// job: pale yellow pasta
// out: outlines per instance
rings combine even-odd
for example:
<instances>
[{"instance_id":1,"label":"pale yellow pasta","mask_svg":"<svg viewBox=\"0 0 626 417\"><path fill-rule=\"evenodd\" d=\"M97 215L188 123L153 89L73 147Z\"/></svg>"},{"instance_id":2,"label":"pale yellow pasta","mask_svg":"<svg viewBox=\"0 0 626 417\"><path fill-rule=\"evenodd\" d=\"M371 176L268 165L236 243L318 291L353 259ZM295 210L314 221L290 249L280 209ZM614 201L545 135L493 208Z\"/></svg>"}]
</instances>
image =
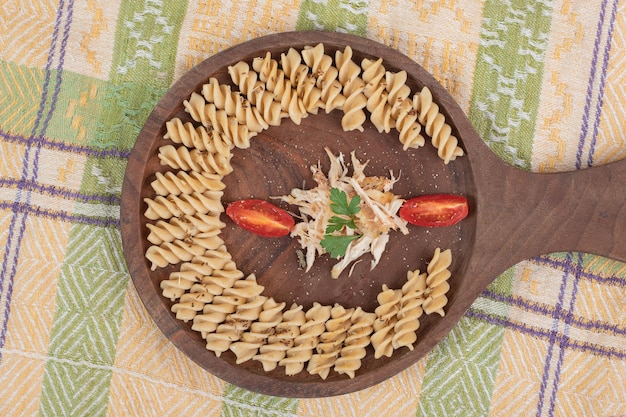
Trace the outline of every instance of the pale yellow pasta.
<instances>
[{"instance_id":1,"label":"pale yellow pasta","mask_svg":"<svg viewBox=\"0 0 626 417\"><path fill-rule=\"evenodd\" d=\"M265 90L272 93L274 101L280 104L281 112L281 117L289 117L294 123L299 125L302 119L308 115L304 104L301 97L297 93L296 89L289 78L281 68L279 62L271 58L269 51L263 58L259 57L255 58L252 63L253 68L258 74L261 81L265 83ZM306 72L306 66L302 66Z\"/></svg>"},{"instance_id":2,"label":"pale yellow pasta","mask_svg":"<svg viewBox=\"0 0 626 417\"><path fill-rule=\"evenodd\" d=\"M399 109L398 113L395 117L395 127L399 133L399 139L403 146L403 150L407 150L410 148L418 148L425 145L425 140L421 133L421 126L417 121L417 112L413 109L410 100L406 100L403 102L408 104L408 106L401 105Z\"/></svg>"},{"instance_id":3,"label":"pale yellow pasta","mask_svg":"<svg viewBox=\"0 0 626 417\"><path fill-rule=\"evenodd\" d=\"M207 334L206 339L206 349L215 353L216 357L220 357L222 353L228 350L233 342L235 342L239 340L242 334L242 332L230 325L223 324L219 324L215 332Z\"/></svg>"},{"instance_id":4,"label":"pale yellow pasta","mask_svg":"<svg viewBox=\"0 0 626 417\"><path fill-rule=\"evenodd\" d=\"M186 274L178 271L170 273L169 279L162 280L159 284L162 291L162 295L172 301L179 299L184 293L192 287L194 283L198 282L200 278L195 275Z\"/></svg>"},{"instance_id":5,"label":"pale yellow pasta","mask_svg":"<svg viewBox=\"0 0 626 417\"><path fill-rule=\"evenodd\" d=\"M211 302L214 296L222 295L225 289L233 286L235 282L243 277L243 273L235 267L234 262L229 261L220 268L211 269L208 274L202 275L199 283L194 283L189 291L194 292L202 292L211 295ZM194 266L198 266L199 256L190 262L182 265L181 269L187 265L187 268ZM203 257L206 257L208 252L215 252L213 251L207 251Z\"/></svg>"},{"instance_id":6,"label":"pale yellow pasta","mask_svg":"<svg viewBox=\"0 0 626 417\"><path fill-rule=\"evenodd\" d=\"M206 102L215 104L216 108L225 110L228 116L235 116L238 102L241 102L242 97L241 97L239 92L233 92L230 85L226 84L221 84L216 78L212 77L202 87L202 94Z\"/></svg>"},{"instance_id":7,"label":"pale yellow pasta","mask_svg":"<svg viewBox=\"0 0 626 417\"><path fill-rule=\"evenodd\" d=\"M231 344L228 348L236 355L236 364L240 364L252 359L258 352L260 347L266 343L267 339L267 335L250 332L243 332L239 340Z\"/></svg>"},{"instance_id":8,"label":"pale yellow pasta","mask_svg":"<svg viewBox=\"0 0 626 417\"><path fill-rule=\"evenodd\" d=\"M257 94L256 102L256 107L264 121L270 126L280 126L281 120L285 113L283 111L280 102L275 101L274 94L265 90Z\"/></svg>"},{"instance_id":9,"label":"pale yellow pasta","mask_svg":"<svg viewBox=\"0 0 626 417\"><path fill-rule=\"evenodd\" d=\"M318 344L316 348L316 353L312 355L307 367L307 371L311 374L318 375L323 379L327 378L336 361L340 354L347 332L351 325L351 319L354 309L347 309L336 303L331 310L331 318L325 323L326 330L320 335Z\"/></svg>"},{"instance_id":10,"label":"pale yellow pasta","mask_svg":"<svg viewBox=\"0 0 626 417\"><path fill-rule=\"evenodd\" d=\"M318 114L318 109L324 106L324 104L321 99L322 91L316 85L316 80L312 74L308 74L302 77L296 88L296 93L302 99L302 103L307 113L312 114Z\"/></svg>"},{"instance_id":11,"label":"pale yellow pasta","mask_svg":"<svg viewBox=\"0 0 626 417\"><path fill-rule=\"evenodd\" d=\"M428 314L437 313L443 317L445 314L443 308L448 302L446 295L450 287L448 281L451 275L449 268L452 259L450 249L443 251L437 248L432 259L427 268L428 275L426 279L426 283L427 287L424 294L426 298L423 304L424 313Z\"/></svg>"},{"instance_id":12,"label":"pale yellow pasta","mask_svg":"<svg viewBox=\"0 0 626 417\"><path fill-rule=\"evenodd\" d=\"M398 349L402 347L408 347L412 352L413 348L413 343L417 340L417 336L416 332L420 325L419 319L423 314L422 304L424 300L421 294L417 294L403 296L400 309L397 314L397 321L394 326L394 330L392 340L392 345L394 349Z\"/></svg>"},{"instance_id":13,"label":"pale yellow pasta","mask_svg":"<svg viewBox=\"0 0 626 417\"><path fill-rule=\"evenodd\" d=\"M439 107L432 99L432 94L428 87L423 87L420 93L413 96L413 107L418 113L418 121L425 127L425 131L431 138L432 143L438 150L439 157L447 164L451 161L464 154L463 150L459 147L457 138L451 134L451 128L445 121L445 116L439 112Z\"/></svg>"},{"instance_id":14,"label":"pale yellow pasta","mask_svg":"<svg viewBox=\"0 0 626 417\"><path fill-rule=\"evenodd\" d=\"M317 84L321 89L321 94L320 98L323 104L324 109L327 114L336 109L343 109L346 99L342 92L343 87L337 78L338 76L338 71L335 67L331 67L317 80Z\"/></svg>"},{"instance_id":15,"label":"pale yellow pasta","mask_svg":"<svg viewBox=\"0 0 626 417\"><path fill-rule=\"evenodd\" d=\"M376 318L375 313L364 312L361 307L357 307L352 314L350 319L351 325L347 332L343 346L337 359L334 368L335 372L342 374L346 374L351 378L355 378L355 373L361 366L361 361L366 355L366 348L370 343L370 336L373 330L373 325Z\"/></svg>"},{"instance_id":16,"label":"pale yellow pasta","mask_svg":"<svg viewBox=\"0 0 626 417\"><path fill-rule=\"evenodd\" d=\"M160 220L155 224L148 223L146 225L150 232L147 238L148 241L154 245L159 245L164 242L171 242L175 240L180 240L184 239L192 233L191 224L182 218L174 217L168 222Z\"/></svg>"},{"instance_id":17,"label":"pale yellow pasta","mask_svg":"<svg viewBox=\"0 0 626 417\"><path fill-rule=\"evenodd\" d=\"M211 301L213 297L206 293L200 292L194 293L186 293L182 295L179 302L172 305L171 311L176 314L176 318L186 323L194 318L198 312L202 310L206 303Z\"/></svg>"},{"instance_id":18,"label":"pale yellow pasta","mask_svg":"<svg viewBox=\"0 0 626 417\"><path fill-rule=\"evenodd\" d=\"M303 59L305 63L309 68L312 75L317 79L324 76L326 72L330 69L333 63L333 58L324 53L324 43L318 43L315 47L305 46L301 53Z\"/></svg>"},{"instance_id":19,"label":"pale yellow pasta","mask_svg":"<svg viewBox=\"0 0 626 417\"><path fill-rule=\"evenodd\" d=\"M174 169L181 169L187 171L195 171L224 176L232 172L232 168L230 161L232 157L232 153L228 153L227 155L201 151L197 149L189 150L187 147L183 146L177 148L171 145L166 145L159 148L158 158L160 159L162 165L166 165Z\"/></svg>"},{"instance_id":20,"label":"pale yellow pasta","mask_svg":"<svg viewBox=\"0 0 626 417\"><path fill-rule=\"evenodd\" d=\"M227 141L240 148L245 148L249 147L249 142L251 138L264 129L266 125L255 106L246 105L241 107L241 113L236 115L229 116L225 109L219 109L214 103L206 102L203 96L195 92L193 92L188 100L183 101L185 109L195 121L200 122L211 131L215 131L226 136Z\"/></svg>"},{"instance_id":21,"label":"pale yellow pasta","mask_svg":"<svg viewBox=\"0 0 626 417\"><path fill-rule=\"evenodd\" d=\"M257 73L261 82L265 83L266 90L273 91L273 89L268 89L268 83L272 79L277 77L277 73L280 71L278 62L272 58L271 54L269 51L262 57L257 57L253 58L252 63L252 67Z\"/></svg>"},{"instance_id":22,"label":"pale yellow pasta","mask_svg":"<svg viewBox=\"0 0 626 417\"><path fill-rule=\"evenodd\" d=\"M339 51L336 52L335 60L339 72L338 79L343 87L342 94L347 97L343 107L344 115L341 122L343 131L349 131L356 130L363 131L363 124L367 118L363 110L367 104L367 99L363 93L365 86L365 82L358 76L361 70L360 66L352 60L352 49L347 45L343 52Z\"/></svg>"},{"instance_id":23,"label":"pale yellow pasta","mask_svg":"<svg viewBox=\"0 0 626 417\"><path fill-rule=\"evenodd\" d=\"M391 289L386 285L382 285L382 291L377 295L378 306L375 310L376 315L378 320L387 321L396 316L400 308L400 303L402 296L402 290L398 289Z\"/></svg>"},{"instance_id":24,"label":"pale yellow pasta","mask_svg":"<svg viewBox=\"0 0 626 417\"><path fill-rule=\"evenodd\" d=\"M155 173L156 178L151 184L152 189L160 196L172 195L189 194L193 192L201 193L207 191L222 191L225 187L221 175L192 171L188 172L184 171L179 171L176 173L167 170L164 174L160 172Z\"/></svg>"},{"instance_id":25,"label":"pale yellow pasta","mask_svg":"<svg viewBox=\"0 0 626 417\"><path fill-rule=\"evenodd\" d=\"M280 62L282 69L285 73L285 77L289 80L292 87L296 87L299 81L308 74L308 69L306 65L302 64L302 57L300 53L296 50L294 48L290 48L286 54L285 53L281 54L281 58Z\"/></svg>"},{"instance_id":26,"label":"pale yellow pasta","mask_svg":"<svg viewBox=\"0 0 626 417\"><path fill-rule=\"evenodd\" d=\"M312 357L314 348L318 345L319 337L325 330L325 323L330 318L331 312L331 306L324 306L316 302L305 314L306 322L300 326L300 334L294 338L294 346L289 349L286 353L286 357L279 362L279 365L284 366L286 375L295 375L303 370L306 362Z\"/></svg>"},{"instance_id":27,"label":"pale yellow pasta","mask_svg":"<svg viewBox=\"0 0 626 417\"><path fill-rule=\"evenodd\" d=\"M246 62L240 61L235 65L228 68L229 73L233 82L238 86L243 95L247 97L250 105L244 106L245 113L244 122L250 130L259 131L266 129L270 126L276 126L280 124L282 113L281 108L278 103L274 102L274 95L266 91L266 87L265 83L259 80L259 75L254 70L250 70L249 66Z\"/></svg>"},{"instance_id":28,"label":"pale yellow pasta","mask_svg":"<svg viewBox=\"0 0 626 417\"><path fill-rule=\"evenodd\" d=\"M365 83L364 94L368 97L382 85L384 86L384 81L386 70L382 64L383 60L380 58L374 61L366 58L361 61L362 74L362 78Z\"/></svg>"},{"instance_id":29,"label":"pale yellow pasta","mask_svg":"<svg viewBox=\"0 0 626 417\"><path fill-rule=\"evenodd\" d=\"M393 338L395 325L398 319L397 314L400 309L400 303L402 296L402 291L388 288L386 285L383 285L381 293L378 294L377 299L379 305L375 310L376 318L373 328L374 332L371 338L371 342L375 352L375 358L379 358L383 356L391 356L393 352L392 340Z\"/></svg>"},{"instance_id":30,"label":"pale yellow pasta","mask_svg":"<svg viewBox=\"0 0 626 417\"><path fill-rule=\"evenodd\" d=\"M208 131L204 126L195 127L191 122L183 123L178 117L166 122L167 133L163 137L177 144L182 144L189 148L196 149L212 153L218 153L224 155L229 155L233 146L233 137L240 135L238 130L236 135L229 131L224 133L224 129L230 125L224 127L220 126L218 130L212 128ZM232 119L227 118L225 122L232 123ZM247 132L242 133L247 135Z\"/></svg>"},{"instance_id":31,"label":"pale yellow pasta","mask_svg":"<svg viewBox=\"0 0 626 417\"><path fill-rule=\"evenodd\" d=\"M258 354L253 357L253 360L261 362L265 371L270 371L276 368L281 360L285 358L287 350L291 348L294 344L294 339L299 335L300 327L305 321L305 314L302 310L302 306L294 304L287 310L283 312L282 321L276 325L274 334L269 336L266 344L260 347Z\"/></svg>"},{"instance_id":32,"label":"pale yellow pasta","mask_svg":"<svg viewBox=\"0 0 626 417\"><path fill-rule=\"evenodd\" d=\"M247 300L262 294L264 287L258 284L256 280L256 276L254 274L250 274L243 280L239 280L235 281L233 286L224 290L224 295L229 296L233 296L242 299L242 303Z\"/></svg>"},{"instance_id":33,"label":"pale yellow pasta","mask_svg":"<svg viewBox=\"0 0 626 417\"><path fill-rule=\"evenodd\" d=\"M175 264L186 261L190 261L194 256L201 255L205 250L202 246L181 240L176 240L172 242L165 242L160 245L151 245L146 251L145 256L151 263L151 270L155 270L158 268L163 268L171 264Z\"/></svg>"},{"instance_id":34,"label":"pale yellow pasta","mask_svg":"<svg viewBox=\"0 0 626 417\"><path fill-rule=\"evenodd\" d=\"M173 217L181 217L184 215L188 215L192 216L198 213L204 214L218 215L225 210L220 201L222 191L211 192L206 190L204 193L198 193L184 194L179 196L171 195L167 197L161 196L157 196L153 199L147 198L143 199L147 206L144 215L150 220L169 219Z\"/></svg>"},{"instance_id":35,"label":"pale yellow pasta","mask_svg":"<svg viewBox=\"0 0 626 417\"><path fill-rule=\"evenodd\" d=\"M392 343L394 327L398 317L394 315L387 321L376 319L373 326L373 333L371 337L371 344L374 349L374 358L377 359L383 357L391 357L394 349Z\"/></svg>"},{"instance_id":36,"label":"pale yellow pasta","mask_svg":"<svg viewBox=\"0 0 626 417\"><path fill-rule=\"evenodd\" d=\"M215 332L218 326L224 322L227 316L235 311L238 305L245 301L240 297L234 296L218 295L213 298L212 302L205 305L201 314L197 314L193 320L192 329L200 332L203 338L205 339L211 334ZM207 349L212 350L207 347Z\"/></svg>"},{"instance_id":37,"label":"pale yellow pasta","mask_svg":"<svg viewBox=\"0 0 626 417\"><path fill-rule=\"evenodd\" d=\"M385 87L388 93L388 101L392 108L392 113L396 115L400 106L408 98L411 93L410 87L406 86L407 76L406 71L401 71L396 73L387 71L385 77Z\"/></svg>"},{"instance_id":38,"label":"pale yellow pasta","mask_svg":"<svg viewBox=\"0 0 626 417\"><path fill-rule=\"evenodd\" d=\"M378 88L367 97L366 107L370 114L370 120L380 133L384 132L389 133L391 129L395 124L391 112L391 106L388 102L388 94L383 84L380 84Z\"/></svg>"},{"instance_id":39,"label":"pale yellow pasta","mask_svg":"<svg viewBox=\"0 0 626 417\"><path fill-rule=\"evenodd\" d=\"M264 304L258 320L251 324L251 331L260 334L264 334L266 338L275 331L275 328L282 320L283 311L286 305L284 302L278 303L273 298L269 298Z\"/></svg>"},{"instance_id":40,"label":"pale yellow pasta","mask_svg":"<svg viewBox=\"0 0 626 417\"><path fill-rule=\"evenodd\" d=\"M242 363L252 359L258 352L260 347L266 344L270 334L274 332L276 325L282 321L282 311L285 307L285 303L277 303L274 299L270 297L263 304L257 320L251 323L249 331L243 333L241 340L230 345L230 349L237 357L236 363Z\"/></svg>"}]
</instances>

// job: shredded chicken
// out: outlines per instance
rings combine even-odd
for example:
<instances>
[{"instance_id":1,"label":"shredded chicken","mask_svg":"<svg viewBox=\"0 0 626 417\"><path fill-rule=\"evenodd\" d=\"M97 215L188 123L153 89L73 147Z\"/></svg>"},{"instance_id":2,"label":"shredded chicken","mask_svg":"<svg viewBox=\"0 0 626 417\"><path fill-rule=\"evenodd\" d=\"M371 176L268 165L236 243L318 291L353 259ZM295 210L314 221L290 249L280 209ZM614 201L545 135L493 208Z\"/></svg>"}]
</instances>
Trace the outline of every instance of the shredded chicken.
<instances>
[{"instance_id":1,"label":"shredded chicken","mask_svg":"<svg viewBox=\"0 0 626 417\"><path fill-rule=\"evenodd\" d=\"M404 234L408 234L407 223L396 214L405 201L390 191L397 180L390 172L391 178L380 176L365 176L364 170L368 162L362 163L355 157L355 151L351 152L351 158L353 173L349 176L343 153L336 157L328 148L324 148L330 160L328 176L324 174L319 164L310 168L317 186L309 190L293 189L289 195L278 197L283 201L298 206L301 222L297 223L291 233L291 237L298 237L301 246L306 252L305 258L307 272L313 266L316 257L327 253L320 243L324 238L329 219L335 215L330 207L330 189L336 188L345 192L349 200L357 194L360 198L360 210L355 216L356 229L346 228L341 232L345 235L362 235L350 243L344 255L331 269L331 277L336 278L353 262L366 253L372 253L371 270L378 264L387 244L390 230L399 230Z\"/></svg>"}]
</instances>

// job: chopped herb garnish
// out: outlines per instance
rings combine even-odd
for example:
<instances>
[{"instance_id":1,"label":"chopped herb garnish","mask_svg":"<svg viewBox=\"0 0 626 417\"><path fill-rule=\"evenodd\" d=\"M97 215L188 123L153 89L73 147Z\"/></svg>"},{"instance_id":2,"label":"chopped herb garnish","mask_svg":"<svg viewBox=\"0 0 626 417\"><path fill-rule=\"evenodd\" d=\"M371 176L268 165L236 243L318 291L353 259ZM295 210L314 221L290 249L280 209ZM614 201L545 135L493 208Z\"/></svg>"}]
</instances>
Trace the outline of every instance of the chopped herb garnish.
<instances>
[{"instance_id":1,"label":"chopped herb garnish","mask_svg":"<svg viewBox=\"0 0 626 417\"><path fill-rule=\"evenodd\" d=\"M331 188L330 193L330 208L335 215L330 218L326 227L324 237L319 244L329 253L332 258L338 258L344 256L349 245L354 240L362 236L358 234L349 235L341 234L346 228L357 230L355 222L356 215L361 209L360 204L361 198L357 195L353 196L348 202L348 195L343 191L336 188Z\"/></svg>"}]
</instances>

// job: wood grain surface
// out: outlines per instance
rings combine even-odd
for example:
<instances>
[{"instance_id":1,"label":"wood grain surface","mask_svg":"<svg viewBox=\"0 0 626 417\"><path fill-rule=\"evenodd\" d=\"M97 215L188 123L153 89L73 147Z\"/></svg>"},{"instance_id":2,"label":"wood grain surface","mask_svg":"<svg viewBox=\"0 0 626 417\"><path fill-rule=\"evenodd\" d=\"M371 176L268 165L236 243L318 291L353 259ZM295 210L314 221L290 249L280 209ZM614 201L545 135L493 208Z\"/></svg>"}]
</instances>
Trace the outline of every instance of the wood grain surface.
<instances>
[{"instance_id":1,"label":"wood grain surface","mask_svg":"<svg viewBox=\"0 0 626 417\"><path fill-rule=\"evenodd\" d=\"M354 392L385 380L418 361L450 331L485 287L508 267L533 256L558 251L582 251L626 261L626 161L581 171L553 174L532 174L507 166L487 148L452 97L423 68L404 55L377 42L345 34L312 31L284 33L262 37L233 47L207 59L176 82L151 113L132 151L124 179L121 208L123 248L129 272L146 309L163 333L192 360L222 379L252 391L284 397L322 397ZM383 58L387 71L407 70L408 84L414 92L427 85L467 154L445 166L428 140L425 148L403 151L396 132L381 134L367 121L363 132L343 132L340 125L341 111L307 116L299 126L285 118L280 127L272 127L253 138L250 149L234 151L232 162L234 171L225 178L224 205L244 197L266 199L288 193L293 187L313 187L309 166L319 163L327 169L328 161L323 147L346 154L354 150L361 161L369 160L367 175L401 175L393 191L405 198L443 192L465 195L470 203L470 216L454 227L429 229L412 227L408 236L393 232L382 262L371 272L368 259L358 264L353 274L334 280L328 275L333 262L326 257L319 258L308 274L299 268L296 254L297 242L292 238L264 239L237 228L224 216L227 226L222 235L235 262L245 274L256 273L259 283L265 287L264 294L286 302L310 307L314 301L329 305L338 304L374 311L382 284L399 289L405 280L407 268L424 270L436 246L453 252L451 287L445 318L426 316L421 322L414 349L397 349L391 358L374 359L371 347L354 379L331 372L326 381L305 372L287 377L282 367L268 373L255 360L237 365L230 351L218 357L206 350L203 338L170 312L172 303L161 295L159 284L175 267L151 271L144 254L148 246L144 197L154 197L150 184L156 172L165 170L157 158L158 148L164 144L165 122L175 117L190 120L181 103L194 91L199 92L210 76L231 85L226 69L241 60L249 61L270 51L275 59L292 47L297 49L322 43L329 55L350 45L357 63L363 58Z\"/></svg>"}]
</instances>

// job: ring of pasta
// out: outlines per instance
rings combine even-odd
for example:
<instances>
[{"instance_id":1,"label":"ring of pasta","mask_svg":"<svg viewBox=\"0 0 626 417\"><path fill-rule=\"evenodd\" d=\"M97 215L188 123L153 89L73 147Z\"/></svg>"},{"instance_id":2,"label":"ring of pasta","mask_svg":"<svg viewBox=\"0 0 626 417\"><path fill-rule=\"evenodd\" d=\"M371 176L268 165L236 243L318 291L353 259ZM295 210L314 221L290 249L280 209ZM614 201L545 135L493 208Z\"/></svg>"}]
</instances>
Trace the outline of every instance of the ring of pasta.
<instances>
[{"instance_id":1,"label":"ring of pasta","mask_svg":"<svg viewBox=\"0 0 626 417\"><path fill-rule=\"evenodd\" d=\"M277 60L269 53L248 63L241 61L227 69L237 90L212 78L202 87L202 94L194 92L184 103L185 109L198 125L175 118L166 123L166 138L174 143L160 147L158 158L172 170L158 175L151 185L157 197L144 199L148 208L143 215L155 223L148 223L150 245L145 255L155 269L179 263L181 267L160 283L163 296L174 302L171 309L178 319L189 323L206 341L206 348L219 356L228 350L235 354L237 363L253 360L261 363L265 372L283 366L287 375L295 375L305 370L326 379L331 370L353 378L371 344L375 358L391 356L395 350L405 347L412 351L422 314L445 314L452 251L437 248L425 272L408 271L406 283L398 290L383 286L377 297L378 307L372 312L335 305L322 305L316 302L307 310L295 303L289 306L263 294L264 287L258 284L254 274L245 275L237 267L220 236L225 224L219 219L224 210L221 200L225 186L221 180L233 170L230 162L233 148L248 149L252 137L270 126L278 126L283 118L289 117L296 124L309 115L340 109L344 112L341 122L343 130L363 130L367 109L371 121L380 133L396 129L404 149L421 147L426 142L420 133L422 125L445 164L464 154L426 86L414 96L406 83L406 72L393 73L385 70L381 60L364 59L360 65L353 61L351 47L336 52L335 59L324 53L324 44L298 51L292 48Z\"/></svg>"}]
</instances>

